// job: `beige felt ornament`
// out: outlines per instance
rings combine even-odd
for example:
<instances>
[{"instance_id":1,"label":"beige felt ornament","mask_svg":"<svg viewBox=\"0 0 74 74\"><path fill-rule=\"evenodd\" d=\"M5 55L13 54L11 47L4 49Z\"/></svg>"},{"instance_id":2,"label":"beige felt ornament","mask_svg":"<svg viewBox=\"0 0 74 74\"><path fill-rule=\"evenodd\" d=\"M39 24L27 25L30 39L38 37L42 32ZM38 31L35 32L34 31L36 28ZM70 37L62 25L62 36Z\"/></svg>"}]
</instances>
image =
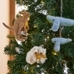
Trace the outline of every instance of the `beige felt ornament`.
<instances>
[{"instance_id":1,"label":"beige felt ornament","mask_svg":"<svg viewBox=\"0 0 74 74\"><path fill-rule=\"evenodd\" d=\"M26 36L29 29L28 22L28 18L30 18L30 13L24 10L19 12L19 13L23 15L21 16L14 21L14 23L13 27L11 27L7 26L4 22L3 25L7 28L14 31L14 33L16 40L23 41L24 41L28 38Z\"/></svg>"},{"instance_id":2,"label":"beige felt ornament","mask_svg":"<svg viewBox=\"0 0 74 74\"><path fill-rule=\"evenodd\" d=\"M26 58L26 62L32 65L36 63L40 63L43 64L46 60L47 59L46 56L46 49L45 49L40 46L35 46L27 53Z\"/></svg>"}]
</instances>

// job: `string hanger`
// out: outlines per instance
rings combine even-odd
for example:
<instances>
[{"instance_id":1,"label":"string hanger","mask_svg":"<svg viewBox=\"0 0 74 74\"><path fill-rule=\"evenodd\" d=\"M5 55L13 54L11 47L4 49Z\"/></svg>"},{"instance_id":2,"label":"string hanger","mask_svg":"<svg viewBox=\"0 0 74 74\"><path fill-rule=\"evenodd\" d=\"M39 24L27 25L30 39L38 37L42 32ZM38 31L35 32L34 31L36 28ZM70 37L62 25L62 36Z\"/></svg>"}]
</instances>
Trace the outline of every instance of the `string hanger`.
<instances>
[{"instance_id":1,"label":"string hanger","mask_svg":"<svg viewBox=\"0 0 74 74\"><path fill-rule=\"evenodd\" d=\"M61 0L61 1L60 5L61 3L60 8L60 17L64 16L63 15L63 0ZM61 38L62 36L62 31L63 27L60 26L59 34Z\"/></svg>"}]
</instances>

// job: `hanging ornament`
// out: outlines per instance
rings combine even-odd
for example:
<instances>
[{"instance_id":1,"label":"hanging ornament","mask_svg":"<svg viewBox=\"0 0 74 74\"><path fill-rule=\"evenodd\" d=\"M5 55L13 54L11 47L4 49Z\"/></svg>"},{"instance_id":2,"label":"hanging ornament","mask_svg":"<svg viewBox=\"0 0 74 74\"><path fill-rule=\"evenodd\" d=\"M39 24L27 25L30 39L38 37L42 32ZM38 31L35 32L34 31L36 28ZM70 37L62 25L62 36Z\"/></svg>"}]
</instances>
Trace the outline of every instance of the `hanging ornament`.
<instances>
[{"instance_id":1,"label":"hanging ornament","mask_svg":"<svg viewBox=\"0 0 74 74\"><path fill-rule=\"evenodd\" d=\"M32 64L39 63L43 64L46 60L47 59L46 56L46 49L45 49L41 46L35 46L27 53L26 58L26 62L32 65Z\"/></svg>"},{"instance_id":2,"label":"hanging ornament","mask_svg":"<svg viewBox=\"0 0 74 74\"><path fill-rule=\"evenodd\" d=\"M66 18L53 16L49 15L46 16L46 17L48 21L52 23L53 24L51 28L51 30L55 32L59 30L58 29L61 27L59 26L74 26L74 20Z\"/></svg>"},{"instance_id":3,"label":"hanging ornament","mask_svg":"<svg viewBox=\"0 0 74 74\"><path fill-rule=\"evenodd\" d=\"M21 16L14 21L14 25L11 27L7 26L4 22L3 24L5 27L13 31L14 33L15 38L17 41L21 41L21 42L26 40L27 38L27 33L29 29L28 20L29 17L30 19L30 13L24 10L19 12L21 14L19 15L23 15ZM23 33L22 34L22 32L23 32Z\"/></svg>"},{"instance_id":4,"label":"hanging ornament","mask_svg":"<svg viewBox=\"0 0 74 74\"><path fill-rule=\"evenodd\" d=\"M57 53L60 49L60 45L62 44L65 44L71 42L73 40L69 38L67 38L58 37L56 38L52 38L52 42L54 43L54 49Z\"/></svg>"}]
</instances>

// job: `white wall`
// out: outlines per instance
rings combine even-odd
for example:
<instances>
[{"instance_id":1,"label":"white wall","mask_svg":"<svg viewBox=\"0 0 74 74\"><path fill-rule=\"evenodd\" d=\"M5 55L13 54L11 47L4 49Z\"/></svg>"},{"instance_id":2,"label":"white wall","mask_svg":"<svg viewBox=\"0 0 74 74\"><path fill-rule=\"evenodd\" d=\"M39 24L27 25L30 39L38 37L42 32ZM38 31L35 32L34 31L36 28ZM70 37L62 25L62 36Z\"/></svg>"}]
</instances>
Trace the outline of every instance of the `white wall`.
<instances>
[{"instance_id":1,"label":"white wall","mask_svg":"<svg viewBox=\"0 0 74 74\"><path fill-rule=\"evenodd\" d=\"M9 25L9 0L0 0L0 74L6 74L8 72L7 65L8 56L6 54L5 56L4 49L4 48L8 43L7 35L10 33L8 32L9 30L4 27L2 23L3 22L4 22Z\"/></svg>"}]
</instances>

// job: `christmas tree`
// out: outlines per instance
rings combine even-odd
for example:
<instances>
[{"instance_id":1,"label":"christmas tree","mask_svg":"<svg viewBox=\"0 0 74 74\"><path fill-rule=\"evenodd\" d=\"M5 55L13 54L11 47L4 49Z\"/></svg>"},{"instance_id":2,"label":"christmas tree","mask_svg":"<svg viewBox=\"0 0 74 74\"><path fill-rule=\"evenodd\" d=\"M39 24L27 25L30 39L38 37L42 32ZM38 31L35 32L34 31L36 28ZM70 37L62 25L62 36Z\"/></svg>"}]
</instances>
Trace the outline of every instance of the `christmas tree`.
<instances>
[{"instance_id":1,"label":"christmas tree","mask_svg":"<svg viewBox=\"0 0 74 74\"><path fill-rule=\"evenodd\" d=\"M72 0L16 0L17 3L21 5L27 6L28 7L27 12L31 13L30 14L30 18L28 22L29 28L27 38L26 40L21 42L21 44L18 44L18 43L15 38L14 36L10 36L9 34L8 38L10 39L9 43L5 48L4 52L8 55L13 55L13 60L8 60L8 66L9 70L8 74L74 74L74 26L72 26L66 27L68 26L63 27L63 28L61 32L61 26L60 29L56 32L52 32L54 31L50 30L52 26L52 25L47 18L48 15L56 16L60 17L64 17L74 19L74 1ZM61 45L60 44L60 49L59 51L55 50L54 49L54 43L52 39L52 38L56 38L54 37L59 37L68 38L72 39L72 41L68 43ZM36 59L35 62L32 63L27 61L27 55L31 56L31 53L34 53L34 49L37 49L37 52L35 52L35 59ZM31 59L33 62L33 57L34 57L33 55L29 60ZM33 48L33 51L32 52L28 54L28 52L32 50ZM67 72L65 72L65 68L67 68ZM42 52L39 50L43 50ZM43 54L44 51L44 56ZM40 52L42 53L39 53Z\"/></svg>"}]
</instances>

